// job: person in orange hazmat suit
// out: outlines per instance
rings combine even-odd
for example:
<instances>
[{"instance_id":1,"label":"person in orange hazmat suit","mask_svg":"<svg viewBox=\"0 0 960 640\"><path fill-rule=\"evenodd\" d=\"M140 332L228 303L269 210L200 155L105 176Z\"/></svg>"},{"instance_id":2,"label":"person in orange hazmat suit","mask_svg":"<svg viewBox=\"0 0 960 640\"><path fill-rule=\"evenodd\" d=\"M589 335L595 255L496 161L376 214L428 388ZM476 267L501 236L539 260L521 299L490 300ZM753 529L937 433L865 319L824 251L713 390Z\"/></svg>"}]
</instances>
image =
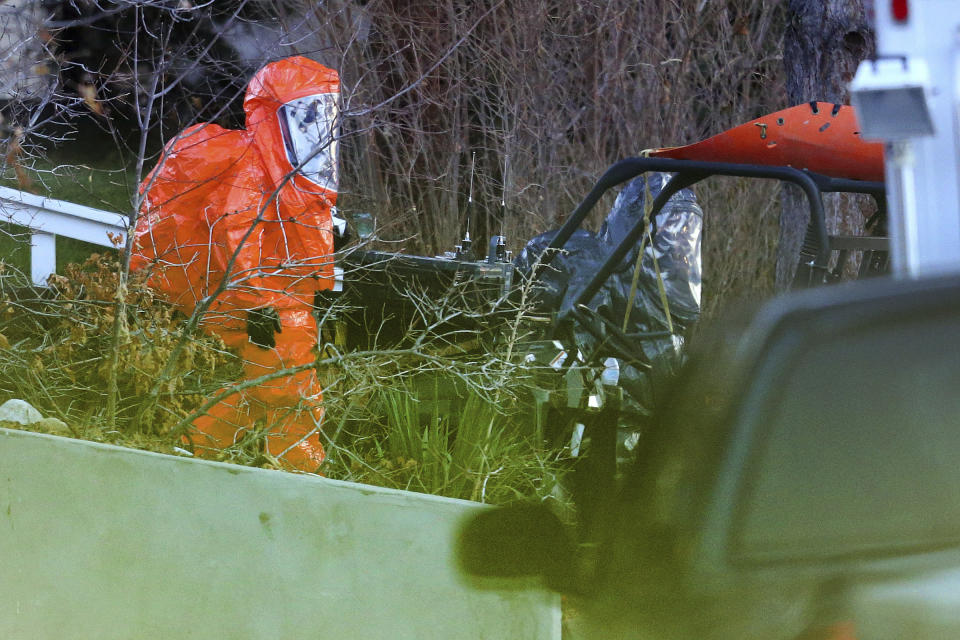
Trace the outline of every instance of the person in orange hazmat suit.
<instances>
[{"instance_id":1,"label":"person in orange hazmat suit","mask_svg":"<svg viewBox=\"0 0 960 640\"><path fill-rule=\"evenodd\" d=\"M244 100L245 130L228 130L211 123L189 127L166 146L161 160L139 187L144 197L135 231L132 269L150 269L148 281L188 317L200 308L202 328L218 334L241 355L247 380L314 362L318 328L312 312L315 293L334 288L334 207L337 195L337 131L339 80L338 73L304 57L293 57L266 65L249 81ZM267 451L286 467L315 472L325 457L318 430L322 416L321 391L312 367L289 375L278 376L231 395L195 421L187 438L197 455L211 458L262 422L267 434Z\"/></svg>"}]
</instances>

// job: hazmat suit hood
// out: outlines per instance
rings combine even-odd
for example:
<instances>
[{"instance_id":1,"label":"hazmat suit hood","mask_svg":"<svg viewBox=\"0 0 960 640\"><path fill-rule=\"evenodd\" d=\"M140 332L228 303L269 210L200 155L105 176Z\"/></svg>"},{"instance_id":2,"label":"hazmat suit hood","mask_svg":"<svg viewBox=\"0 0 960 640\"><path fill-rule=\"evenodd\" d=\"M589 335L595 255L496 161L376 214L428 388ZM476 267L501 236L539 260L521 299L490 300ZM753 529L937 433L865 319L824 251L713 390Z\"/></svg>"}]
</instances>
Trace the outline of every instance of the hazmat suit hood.
<instances>
[{"instance_id":1,"label":"hazmat suit hood","mask_svg":"<svg viewBox=\"0 0 960 640\"><path fill-rule=\"evenodd\" d=\"M304 57L297 56L269 64L258 72L249 83L244 101L246 127L269 175L269 181L278 188L294 168L299 168L291 180L297 188L318 195L325 194L335 197L337 189L337 130L339 126L339 78L336 72Z\"/></svg>"}]
</instances>

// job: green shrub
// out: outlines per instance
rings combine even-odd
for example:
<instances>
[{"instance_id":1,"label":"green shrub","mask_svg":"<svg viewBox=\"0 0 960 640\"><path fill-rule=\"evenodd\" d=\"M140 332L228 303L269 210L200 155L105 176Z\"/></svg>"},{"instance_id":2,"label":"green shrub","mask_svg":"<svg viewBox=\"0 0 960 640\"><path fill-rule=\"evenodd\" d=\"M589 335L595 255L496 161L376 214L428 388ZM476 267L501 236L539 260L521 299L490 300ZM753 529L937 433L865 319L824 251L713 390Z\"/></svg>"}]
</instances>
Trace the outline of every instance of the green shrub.
<instances>
[{"instance_id":1,"label":"green shrub","mask_svg":"<svg viewBox=\"0 0 960 640\"><path fill-rule=\"evenodd\" d=\"M566 463L558 451L545 451L535 432L532 409L506 394L493 398L485 396L456 378L455 374L437 371L418 376L402 378L393 384L375 389L362 403L379 419L350 434L337 448L342 464L332 466L328 472L335 477L396 488L491 503L503 503L522 498L544 498L551 494Z\"/></svg>"}]
</instances>

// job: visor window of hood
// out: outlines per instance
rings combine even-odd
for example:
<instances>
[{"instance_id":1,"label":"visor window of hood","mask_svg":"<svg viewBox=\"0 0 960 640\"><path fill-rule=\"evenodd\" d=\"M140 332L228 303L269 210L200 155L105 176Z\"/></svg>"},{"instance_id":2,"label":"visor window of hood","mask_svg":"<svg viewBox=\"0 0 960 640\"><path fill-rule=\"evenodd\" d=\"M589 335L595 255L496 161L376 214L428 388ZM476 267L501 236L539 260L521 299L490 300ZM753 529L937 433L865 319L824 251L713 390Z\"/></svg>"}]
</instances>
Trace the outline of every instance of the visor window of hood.
<instances>
[{"instance_id":1,"label":"visor window of hood","mask_svg":"<svg viewBox=\"0 0 960 640\"><path fill-rule=\"evenodd\" d=\"M338 144L336 133L338 109L337 100L339 93L328 93L309 96L290 101L279 109L278 114L288 159L293 167L301 165L299 171L306 178L326 189L336 192L338 185L338 172L337 168Z\"/></svg>"}]
</instances>

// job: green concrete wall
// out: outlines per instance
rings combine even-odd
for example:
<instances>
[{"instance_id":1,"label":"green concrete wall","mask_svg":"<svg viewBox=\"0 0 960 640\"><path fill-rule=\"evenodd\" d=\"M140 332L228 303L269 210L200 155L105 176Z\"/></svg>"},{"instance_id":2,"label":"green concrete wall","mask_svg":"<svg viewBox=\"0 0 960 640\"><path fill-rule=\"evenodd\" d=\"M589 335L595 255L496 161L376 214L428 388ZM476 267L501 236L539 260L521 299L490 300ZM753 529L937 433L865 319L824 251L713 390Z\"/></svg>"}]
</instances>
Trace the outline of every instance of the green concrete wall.
<instances>
[{"instance_id":1,"label":"green concrete wall","mask_svg":"<svg viewBox=\"0 0 960 640\"><path fill-rule=\"evenodd\" d=\"M453 535L464 516L478 507L472 503L286 473L194 460L38 434L0 429L0 637L6 640L175 638L222 639L493 639L560 638L560 615L558 598L539 590L472 590L457 573L453 559Z\"/></svg>"}]
</instances>

